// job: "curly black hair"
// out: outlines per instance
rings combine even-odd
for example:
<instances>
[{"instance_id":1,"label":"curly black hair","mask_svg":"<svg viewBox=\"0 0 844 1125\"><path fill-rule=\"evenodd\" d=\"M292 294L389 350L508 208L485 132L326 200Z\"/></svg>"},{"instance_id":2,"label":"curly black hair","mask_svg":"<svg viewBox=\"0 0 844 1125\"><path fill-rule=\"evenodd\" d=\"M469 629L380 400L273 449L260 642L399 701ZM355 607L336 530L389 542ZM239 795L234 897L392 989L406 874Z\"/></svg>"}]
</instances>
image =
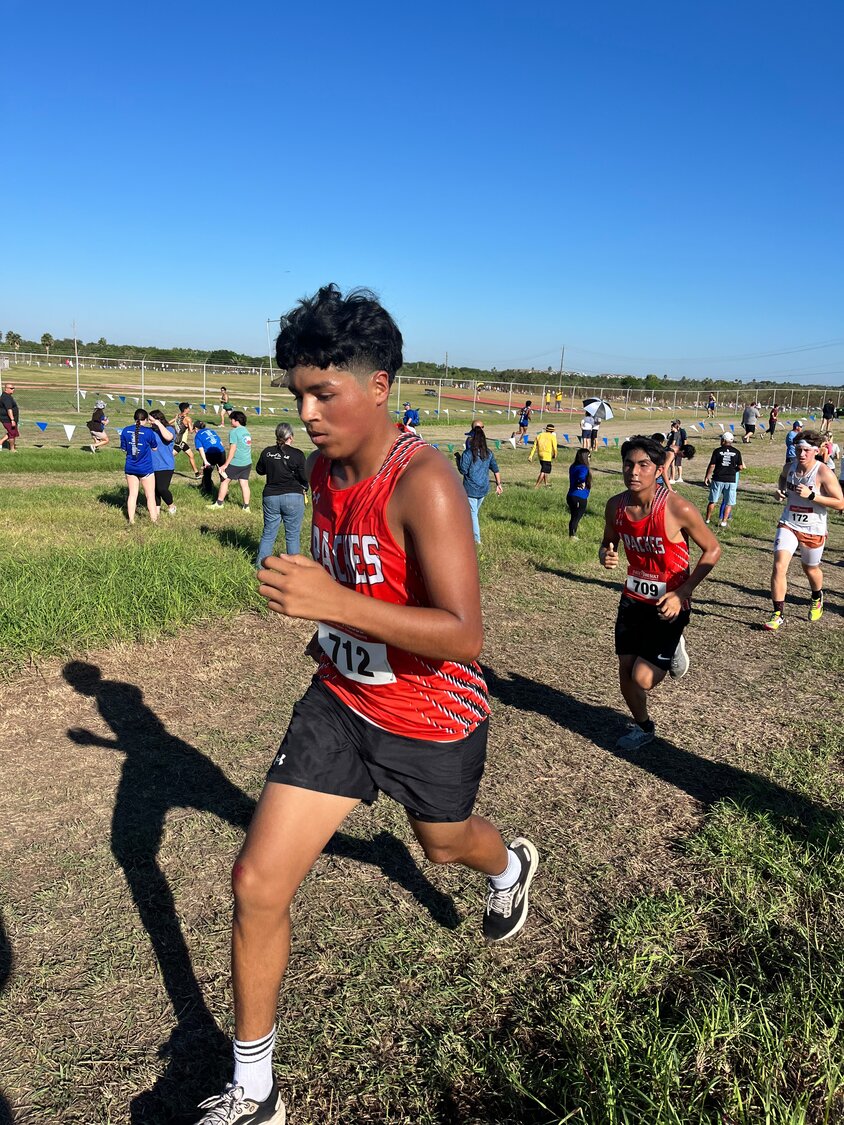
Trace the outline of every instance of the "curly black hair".
<instances>
[{"instance_id":1,"label":"curly black hair","mask_svg":"<svg viewBox=\"0 0 844 1125\"><path fill-rule=\"evenodd\" d=\"M636 449L642 450L648 457L654 465L659 466L663 465L666 459L666 450L655 438L642 435L635 435L624 442L621 446L621 456L623 461L629 451Z\"/></svg>"},{"instance_id":2,"label":"curly black hair","mask_svg":"<svg viewBox=\"0 0 844 1125\"><path fill-rule=\"evenodd\" d=\"M276 342L276 360L280 369L288 371L297 366L312 366L323 370L331 366L356 373L386 370L391 384L402 363L402 336L396 324L371 291L364 289L351 290L345 297L334 283L321 288L313 297L305 298L281 319L281 327Z\"/></svg>"}]
</instances>

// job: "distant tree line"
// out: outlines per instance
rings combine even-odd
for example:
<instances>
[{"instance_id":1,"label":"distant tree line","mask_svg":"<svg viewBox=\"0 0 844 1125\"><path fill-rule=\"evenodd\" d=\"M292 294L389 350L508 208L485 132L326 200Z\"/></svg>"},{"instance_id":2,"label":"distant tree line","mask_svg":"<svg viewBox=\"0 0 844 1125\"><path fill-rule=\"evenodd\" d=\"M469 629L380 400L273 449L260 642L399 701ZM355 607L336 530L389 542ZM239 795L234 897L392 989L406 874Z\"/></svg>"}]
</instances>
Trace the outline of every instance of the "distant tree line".
<instances>
[{"instance_id":1,"label":"distant tree line","mask_svg":"<svg viewBox=\"0 0 844 1125\"><path fill-rule=\"evenodd\" d=\"M576 386L591 388L602 385L609 391L616 389L663 389L668 385L674 388L726 390L740 384L757 387L799 387L803 384L769 380L670 378L653 374L640 377L612 373L588 374L552 369L486 369L448 366L425 361L414 361L406 364L399 373L408 378L436 381L444 378L463 383L516 384L541 387ZM190 348L163 348L109 343L102 337L96 341L87 342L77 341L79 355L124 361L142 358L151 362L207 363L213 365L243 367L260 367L268 361L267 355L252 356L226 349L206 352ZM74 338L55 338L49 333L44 333L38 342L24 339L14 331L0 332L0 345L12 350L44 354L72 355L74 351Z\"/></svg>"}]
</instances>

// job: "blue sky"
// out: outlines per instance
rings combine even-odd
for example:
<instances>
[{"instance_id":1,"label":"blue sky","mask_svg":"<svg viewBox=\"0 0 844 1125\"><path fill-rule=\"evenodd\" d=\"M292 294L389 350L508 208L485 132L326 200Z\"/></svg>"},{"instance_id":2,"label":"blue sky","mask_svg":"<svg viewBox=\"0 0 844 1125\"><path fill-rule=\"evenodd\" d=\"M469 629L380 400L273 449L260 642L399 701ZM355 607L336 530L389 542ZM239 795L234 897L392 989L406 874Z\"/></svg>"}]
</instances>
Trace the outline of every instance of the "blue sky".
<instances>
[{"instance_id":1,"label":"blue sky","mask_svg":"<svg viewBox=\"0 0 844 1125\"><path fill-rule=\"evenodd\" d=\"M267 321L328 280L376 289L403 329L406 359L443 359L464 365L558 367L563 344L567 370L844 382L841 44L844 7L823 0L802 10L792 3L561 3L380 3L301 5L248 2L219 11L194 2L72 6L11 0L5 22L2 109L0 328L32 337L67 334L75 317L82 339L264 351Z\"/></svg>"}]
</instances>

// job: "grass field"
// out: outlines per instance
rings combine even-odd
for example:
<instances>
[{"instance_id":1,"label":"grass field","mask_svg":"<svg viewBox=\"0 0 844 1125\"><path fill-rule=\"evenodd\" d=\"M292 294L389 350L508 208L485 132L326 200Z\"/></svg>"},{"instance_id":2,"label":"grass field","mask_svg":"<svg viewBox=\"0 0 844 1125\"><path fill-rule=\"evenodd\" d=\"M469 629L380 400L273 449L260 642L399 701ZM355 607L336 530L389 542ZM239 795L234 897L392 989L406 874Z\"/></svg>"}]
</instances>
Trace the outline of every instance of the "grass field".
<instances>
[{"instance_id":1,"label":"grass field","mask_svg":"<svg viewBox=\"0 0 844 1125\"><path fill-rule=\"evenodd\" d=\"M487 948L478 937L482 887L469 873L427 865L398 808L385 799L352 815L330 844L296 901L292 966L281 1004L277 1064L293 1125L346 1123L664 1125L833 1125L844 1120L844 849L841 756L844 519L834 516L826 561L827 612L820 624L808 625L805 578L794 568L785 630L765 634L780 443L751 445L733 524L720 532L725 552L714 576L701 587L688 637L692 668L686 680L664 684L653 697L659 740L633 755L613 749L626 721L611 647L618 583L595 564L603 501L621 486L615 439L632 431L624 421L605 427L611 447L597 451L591 506L575 543L566 536L564 450L549 491L534 492L535 467L505 442L498 453L506 491L483 506L481 566L486 628L484 658L494 706L489 762L478 808L508 832L530 834L543 856L528 927L509 947ZM0 960L0 1039L4 1060L0 1121L154 1125L176 1119L227 1076L231 997L228 983L229 869L280 734L311 673L302 651L311 626L268 616L259 603L251 565L260 533L260 504L210 514L188 475L173 485L178 513L158 526L125 524L120 456L52 445L36 450L29 432L21 454L0 454L0 527L5 549L0 573L0 698L4 706ZM716 435L703 435L684 492L703 507L701 478ZM425 431L431 440L458 441L446 427ZM510 432L503 421L486 424L493 440ZM254 444L269 442L271 426L259 425Z\"/></svg>"}]
</instances>

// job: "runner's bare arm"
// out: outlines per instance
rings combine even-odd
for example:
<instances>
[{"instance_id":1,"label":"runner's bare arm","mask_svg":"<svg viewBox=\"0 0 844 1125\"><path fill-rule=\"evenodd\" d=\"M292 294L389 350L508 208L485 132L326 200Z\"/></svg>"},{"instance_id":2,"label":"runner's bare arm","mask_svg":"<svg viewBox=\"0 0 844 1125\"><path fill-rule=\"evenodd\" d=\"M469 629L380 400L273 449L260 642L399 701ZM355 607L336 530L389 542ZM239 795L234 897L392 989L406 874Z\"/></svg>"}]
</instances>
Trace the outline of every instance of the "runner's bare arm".
<instances>
[{"instance_id":1,"label":"runner's bare arm","mask_svg":"<svg viewBox=\"0 0 844 1125\"><path fill-rule=\"evenodd\" d=\"M338 583L319 564L301 555L268 558L266 567L259 572L260 591L273 611L292 617L326 621L361 630L376 639L430 659L466 662L477 658L483 642L478 571L468 506L462 485L440 454L426 451L417 455L400 479L388 509L388 520L398 543L417 561L431 604L425 607L395 605L366 596Z\"/></svg>"},{"instance_id":2,"label":"runner's bare arm","mask_svg":"<svg viewBox=\"0 0 844 1125\"><path fill-rule=\"evenodd\" d=\"M617 550L619 538L615 525L615 516L620 497L616 496L609 499L605 508L605 522L604 533L598 554L600 564L608 569L614 569L618 564L618 555Z\"/></svg>"},{"instance_id":3,"label":"runner's bare arm","mask_svg":"<svg viewBox=\"0 0 844 1125\"><path fill-rule=\"evenodd\" d=\"M676 527L678 532L684 532L701 550L702 554L686 582L680 587L662 596L656 603L660 615L670 620L676 617L693 591L709 574L720 559L721 547L716 537L706 525L699 511L694 505L677 494L673 492L667 503L666 530L670 535Z\"/></svg>"}]
</instances>

